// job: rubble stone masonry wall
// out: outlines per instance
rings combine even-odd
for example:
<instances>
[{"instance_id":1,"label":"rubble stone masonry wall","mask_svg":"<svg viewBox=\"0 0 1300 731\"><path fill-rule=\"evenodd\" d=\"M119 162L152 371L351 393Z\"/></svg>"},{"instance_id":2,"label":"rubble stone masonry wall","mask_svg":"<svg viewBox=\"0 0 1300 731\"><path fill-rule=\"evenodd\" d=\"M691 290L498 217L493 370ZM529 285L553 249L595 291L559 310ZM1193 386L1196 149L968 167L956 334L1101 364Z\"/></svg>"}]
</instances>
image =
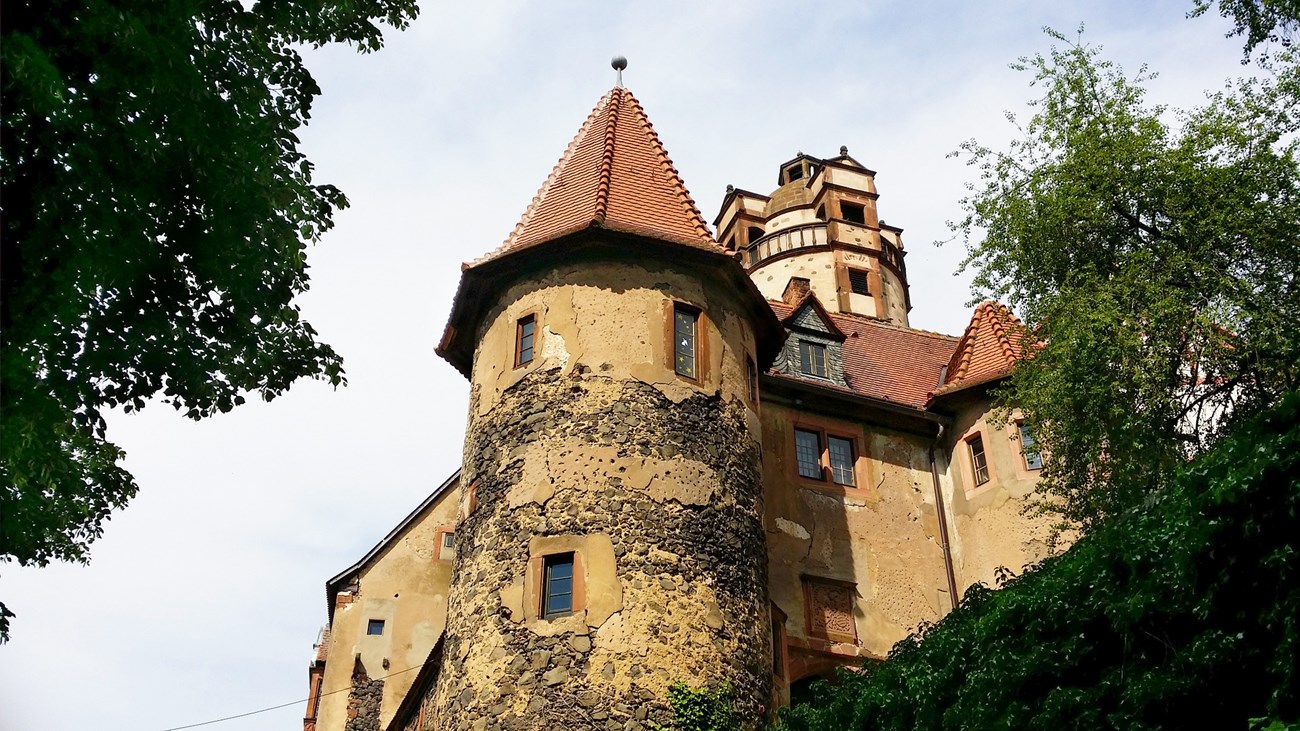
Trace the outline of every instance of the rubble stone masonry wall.
<instances>
[{"instance_id":1,"label":"rubble stone masonry wall","mask_svg":"<svg viewBox=\"0 0 1300 731\"><path fill-rule=\"evenodd\" d=\"M767 554L761 514L760 446L756 415L744 397L745 356L752 351L752 335L725 293L711 301L698 276L632 264L553 271L505 293L495 318L485 326L476 361L462 480L462 513L449 604L445 652L426 729L646 729L671 720L666 689L677 679L696 687L729 684L748 728L761 723L771 691ZM662 317L625 318L626 309L662 314L676 300L700 308L700 378L684 384L671 371ZM575 612L555 619L539 618L543 556L570 552L574 555ZM488 361L509 352L514 322L521 312L538 313L538 360L520 373Z\"/></svg>"}]
</instances>

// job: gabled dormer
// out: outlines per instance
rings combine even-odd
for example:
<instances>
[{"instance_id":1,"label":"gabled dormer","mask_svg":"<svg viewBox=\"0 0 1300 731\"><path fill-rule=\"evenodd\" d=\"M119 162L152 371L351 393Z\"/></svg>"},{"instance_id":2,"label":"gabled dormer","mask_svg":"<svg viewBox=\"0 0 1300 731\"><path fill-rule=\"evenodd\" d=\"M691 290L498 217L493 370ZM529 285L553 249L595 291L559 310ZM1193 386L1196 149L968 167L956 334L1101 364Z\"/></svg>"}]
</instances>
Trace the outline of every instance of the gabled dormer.
<instances>
[{"instance_id":1,"label":"gabled dormer","mask_svg":"<svg viewBox=\"0 0 1300 731\"><path fill-rule=\"evenodd\" d=\"M847 336L834 322L826 308L808 286L808 280L793 277L786 289L786 301L795 308L782 322L788 333L783 350L776 363L776 369L791 375L848 387L843 368L843 344Z\"/></svg>"}]
</instances>

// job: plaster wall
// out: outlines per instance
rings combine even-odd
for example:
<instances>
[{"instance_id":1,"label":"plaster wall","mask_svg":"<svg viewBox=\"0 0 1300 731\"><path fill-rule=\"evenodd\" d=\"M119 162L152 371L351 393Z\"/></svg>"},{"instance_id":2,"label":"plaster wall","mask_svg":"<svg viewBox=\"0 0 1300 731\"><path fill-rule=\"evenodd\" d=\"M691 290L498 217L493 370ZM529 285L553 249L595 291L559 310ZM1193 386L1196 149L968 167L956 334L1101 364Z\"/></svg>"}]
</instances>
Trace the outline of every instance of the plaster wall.
<instances>
[{"instance_id":1,"label":"plaster wall","mask_svg":"<svg viewBox=\"0 0 1300 731\"><path fill-rule=\"evenodd\" d=\"M788 617L785 628L790 643L791 681L826 670L827 666L865 657L883 658L894 644L923 621L935 621L949 608L925 439L848 419L819 416L772 403L762 404L764 455L765 528L769 547L769 590L773 601ZM803 478L797 474L793 432L797 426L855 440L856 459L854 488ZM822 642L809 633L804 575L854 584L853 616L856 642Z\"/></svg>"},{"instance_id":2,"label":"plaster wall","mask_svg":"<svg viewBox=\"0 0 1300 731\"><path fill-rule=\"evenodd\" d=\"M834 252L826 248L810 252L767 261L751 272L750 276L766 299L780 301L790 278L797 277L808 279L812 290L823 304L833 311L837 310L837 283Z\"/></svg>"},{"instance_id":3,"label":"plaster wall","mask_svg":"<svg viewBox=\"0 0 1300 731\"><path fill-rule=\"evenodd\" d=\"M354 582L359 590L354 594L342 591L333 616L322 693L318 712L317 731L343 731L348 720L349 692L357 654L369 678L376 679L423 664L445 624L447 593L451 575L451 561L439 556L440 529L450 528L456 523L457 491L454 487L444 492L437 501L388 547L358 571ZM385 679L379 710L380 727L386 727L416 676L416 670ZM365 633L370 619L385 620L384 634L371 636Z\"/></svg>"},{"instance_id":4,"label":"plaster wall","mask_svg":"<svg viewBox=\"0 0 1300 731\"><path fill-rule=\"evenodd\" d=\"M1051 521L1049 517L1025 515L1024 509L1038 482L1039 471L1027 469L1020 445L1019 432L1014 421L1020 414L1014 411L1009 415L1013 422L1005 425L993 416L991 399L977 393L968 397L956 414L949 444L949 472L951 476L952 494L946 498L953 516L951 540L959 592L978 581L995 587L997 567L1006 567L1016 573L1047 556ZM976 487L968 440L975 435L981 435L988 465L989 481Z\"/></svg>"}]
</instances>

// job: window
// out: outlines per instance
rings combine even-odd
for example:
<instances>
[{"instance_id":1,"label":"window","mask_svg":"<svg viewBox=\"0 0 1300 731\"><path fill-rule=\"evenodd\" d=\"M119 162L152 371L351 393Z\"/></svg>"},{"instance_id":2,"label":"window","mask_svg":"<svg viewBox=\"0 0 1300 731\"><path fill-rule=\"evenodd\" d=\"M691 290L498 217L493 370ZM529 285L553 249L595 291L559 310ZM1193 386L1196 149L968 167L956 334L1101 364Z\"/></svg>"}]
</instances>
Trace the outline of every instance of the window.
<instances>
[{"instance_id":1,"label":"window","mask_svg":"<svg viewBox=\"0 0 1300 731\"><path fill-rule=\"evenodd\" d=\"M453 526L447 526L438 528L435 535L434 560L450 561L454 559L455 555L455 535Z\"/></svg>"},{"instance_id":2,"label":"window","mask_svg":"<svg viewBox=\"0 0 1300 731\"><path fill-rule=\"evenodd\" d=\"M832 480L837 484L849 486L855 485L853 444L851 440L840 437L828 436L827 441Z\"/></svg>"},{"instance_id":3,"label":"window","mask_svg":"<svg viewBox=\"0 0 1300 731\"><path fill-rule=\"evenodd\" d=\"M679 306L674 306L674 368L676 373L688 378L697 378L697 354L696 343L697 335L698 313Z\"/></svg>"},{"instance_id":4,"label":"window","mask_svg":"<svg viewBox=\"0 0 1300 731\"><path fill-rule=\"evenodd\" d=\"M517 325L515 367L519 367L530 363L534 357L534 349L536 318L534 314L530 314L518 320Z\"/></svg>"},{"instance_id":5,"label":"window","mask_svg":"<svg viewBox=\"0 0 1300 731\"><path fill-rule=\"evenodd\" d=\"M800 367L802 373L822 377L828 377L826 357L826 345L801 340L799 343Z\"/></svg>"},{"instance_id":6,"label":"window","mask_svg":"<svg viewBox=\"0 0 1300 731\"><path fill-rule=\"evenodd\" d=\"M747 236L748 240L751 245L764 235L764 229L757 227L747 227Z\"/></svg>"},{"instance_id":7,"label":"window","mask_svg":"<svg viewBox=\"0 0 1300 731\"><path fill-rule=\"evenodd\" d=\"M802 477L818 480L824 479L820 462L821 448L820 433L796 428L795 433L796 453L798 473Z\"/></svg>"},{"instance_id":8,"label":"window","mask_svg":"<svg viewBox=\"0 0 1300 731\"><path fill-rule=\"evenodd\" d=\"M865 225L865 213L862 205L842 201L840 206L843 219L847 222L859 225Z\"/></svg>"},{"instance_id":9,"label":"window","mask_svg":"<svg viewBox=\"0 0 1300 731\"><path fill-rule=\"evenodd\" d=\"M864 295L869 295L868 272L863 270L853 269L848 269L848 276L850 289L853 294Z\"/></svg>"},{"instance_id":10,"label":"window","mask_svg":"<svg viewBox=\"0 0 1300 731\"><path fill-rule=\"evenodd\" d=\"M792 182L803 178L804 172L802 164L789 167L786 172L786 182Z\"/></svg>"},{"instance_id":11,"label":"window","mask_svg":"<svg viewBox=\"0 0 1300 731\"><path fill-rule=\"evenodd\" d=\"M772 671L774 676L778 678L785 678L784 646L785 640L784 624L786 617L774 603L771 608Z\"/></svg>"},{"instance_id":12,"label":"window","mask_svg":"<svg viewBox=\"0 0 1300 731\"><path fill-rule=\"evenodd\" d=\"M573 610L574 553L548 555L544 559L541 615L546 619L569 615Z\"/></svg>"},{"instance_id":13,"label":"window","mask_svg":"<svg viewBox=\"0 0 1300 731\"><path fill-rule=\"evenodd\" d=\"M1022 456L1024 460L1026 467L1031 470L1040 470L1043 466L1043 462L1041 453L1038 449L1031 430L1023 424L1018 424Z\"/></svg>"},{"instance_id":14,"label":"window","mask_svg":"<svg viewBox=\"0 0 1300 731\"><path fill-rule=\"evenodd\" d=\"M977 435L968 441L975 483L977 487L986 483L990 480L986 456L981 436Z\"/></svg>"},{"instance_id":15,"label":"window","mask_svg":"<svg viewBox=\"0 0 1300 731\"><path fill-rule=\"evenodd\" d=\"M825 480L828 474L834 484L846 487L856 487L856 470L857 450L854 438L826 433L819 428L795 428L795 439L797 470L799 477L816 480Z\"/></svg>"},{"instance_id":16,"label":"window","mask_svg":"<svg viewBox=\"0 0 1300 731\"><path fill-rule=\"evenodd\" d=\"M367 626L367 635L377 636L383 634L385 621L380 619L369 619Z\"/></svg>"},{"instance_id":17,"label":"window","mask_svg":"<svg viewBox=\"0 0 1300 731\"><path fill-rule=\"evenodd\" d=\"M757 406L759 399L759 394L758 373L756 365L752 357L746 357L747 377L748 391L751 404Z\"/></svg>"}]
</instances>

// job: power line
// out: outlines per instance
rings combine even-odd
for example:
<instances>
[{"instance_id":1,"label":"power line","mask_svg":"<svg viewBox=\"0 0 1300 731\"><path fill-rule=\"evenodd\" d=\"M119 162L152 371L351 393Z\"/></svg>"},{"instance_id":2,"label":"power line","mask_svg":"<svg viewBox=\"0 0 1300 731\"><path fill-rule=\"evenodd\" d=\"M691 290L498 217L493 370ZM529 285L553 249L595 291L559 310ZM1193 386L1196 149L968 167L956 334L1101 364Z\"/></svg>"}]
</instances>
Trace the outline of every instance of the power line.
<instances>
[{"instance_id":1,"label":"power line","mask_svg":"<svg viewBox=\"0 0 1300 731\"><path fill-rule=\"evenodd\" d=\"M226 717L180 726L163 729L163 731L180 731L219 723L259 714L307 702L311 698L306 698ZM372 680L384 680L422 667L428 662L379 677ZM319 694L317 698L352 690L355 687L350 685L347 687Z\"/></svg>"}]
</instances>

